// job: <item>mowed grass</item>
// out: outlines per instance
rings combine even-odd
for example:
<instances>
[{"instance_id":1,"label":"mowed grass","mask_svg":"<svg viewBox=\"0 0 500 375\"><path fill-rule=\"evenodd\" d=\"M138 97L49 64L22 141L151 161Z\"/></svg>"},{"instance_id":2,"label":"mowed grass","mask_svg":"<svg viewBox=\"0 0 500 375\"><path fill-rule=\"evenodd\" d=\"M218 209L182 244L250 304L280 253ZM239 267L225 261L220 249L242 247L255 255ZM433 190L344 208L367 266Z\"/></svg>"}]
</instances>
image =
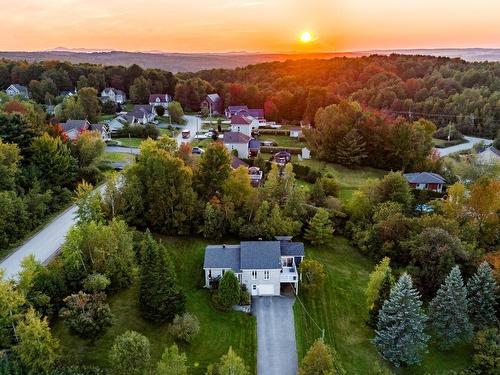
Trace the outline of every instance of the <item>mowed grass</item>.
<instances>
[{"instance_id":1,"label":"mowed grass","mask_svg":"<svg viewBox=\"0 0 500 375\"><path fill-rule=\"evenodd\" d=\"M204 249L207 242L196 239L162 238L163 242L173 255L178 279L187 296L187 310L197 316L200 322L200 332L190 345L179 344L180 349L187 354L191 374L204 374L208 365L215 362L232 347L243 359L254 375L256 362L256 322L254 317L238 312L221 313L215 310L211 304L208 291L202 288L203 282L203 273L202 269ZM109 365L108 354L115 338L127 330L134 330L148 337L151 344L152 365L155 366L166 346L170 346L174 342L168 331L168 325L157 325L144 320L141 316L138 303L138 282L131 287L108 298L115 318L115 323L104 336L93 343L71 335L61 320L53 326L53 333L61 342L63 360L68 363L96 364L105 368Z\"/></svg>"},{"instance_id":2,"label":"mowed grass","mask_svg":"<svg viewBox=\"0 0 500 375\"><path fill-rule=\"evenodd\" d=\"M103 161L104 160L112 162L131 162L135 161L135 157L137 157L133 154L125 153L105 152L103 157Z\"/></svg>"},{"instance_id":3,"label":"mowed grass","mask_svg":"<svg viewBox=\"0 0 500 375\"><path fill-rule=\"evenodd\" d=\"M139 138L115 138L112 140L118 141L120 142L122 146L129 147L138 148L140 145L145 139Z\"/></svg>"},{"instance_id":4,"label":"mowed grass","mask_svg":"<svg viewBox=\"0 0 500 375\"><path fill-rule=\"evenodd\" d=\"M278 135L264 134L266 135L261 135L257 138L262 141L272 141L276 142L278 147L298 147L300 148L305 146L305 142L300 142L297 138L293 138L289 136L282 135Z\"/></svg>"},{"instance_id":5,"label":"mowed grass","mask_svg":"<svg viewBox=\"0 0 500 375\"><path fill-rule=\"evenodd\" d=\"M344 237L335 237L334 241L327 246L306 248L306 256L316 259L324 265L327 275L324 287L314 295L299 292L299 296L306 309L297 300L294 306L294 312L299 363L314 340L321 337L321 332L312 319L325 331L325 340L336 349L340 360L348 374L376 374L378 370L384 367L389 367L388 363L382 360L370 340L374 337L374 332L365 323L367 316L367 311L364 292L368 281L368 277L373 268L374 264L354 249ZM408 368L392 369L395 373L420 375L427 374L439 374L448 370L462 370L470 365L471 345L463 345L445 353L439 350L432 342L428 352L425 356L422 365Z\"/></svg>"}]
</instances>

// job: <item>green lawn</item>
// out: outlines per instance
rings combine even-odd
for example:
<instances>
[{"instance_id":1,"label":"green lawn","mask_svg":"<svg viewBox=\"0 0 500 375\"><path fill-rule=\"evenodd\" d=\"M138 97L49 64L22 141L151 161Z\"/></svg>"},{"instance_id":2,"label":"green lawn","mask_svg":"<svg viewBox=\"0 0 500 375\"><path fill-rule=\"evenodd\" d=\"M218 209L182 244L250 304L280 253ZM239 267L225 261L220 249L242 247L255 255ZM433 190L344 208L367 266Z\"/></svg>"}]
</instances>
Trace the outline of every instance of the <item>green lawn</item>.
<instances>
[{"instance_id":1,"label":"green lawn","mask_svg":"<svg viewBox=\"0 0 500 375\"><path fill-rule=\"evenodd\" d=\"M122 146L138 148L140 145L145 139L141 138L114 138L113 140L121 142Z\"/></svg>"},{"instance_id":2,"label":"green lawn","mask_svg":"<svg viewBox=\"0 0 500 375\"><path fill-rule=\"evenodd\" d=\"M288 136L282 135L276 135L264 134L266 135L261 135L257 138L262 141L269 140L276 142L278 147L298 147L300 148L305 146L305 142L300 142L297 138L293 138Z\"/></svg>"},{"instance_id":3,"label":"green lawn","mask_svg":"<svg viewBox=\"0 0 500 375\"><path fill-rule=\"evenodd\" d=\"M328 274L324 288L315 295L309 295L299 292L300 298L311 317L308 316L299 301L295 302L294 310L299 361L304 355L308 348L315 339L321 336L321 330L312 322L313 318L321 328L325 330L325 340L335 348L344 367L348 374L375 374L377 369L388 365L381 360L370 340L374 337L373 331L364 324L367 314L364 291L366 287L369 274L373 267L373 263L368 260L355 249L351 247L346 238L336 236L334 241L330 245L319 248L310 247L306 249L306 255L323 263ZM431 346L421 367L401 369L394 372L402 374L413 374L440 373L446 370L458 370L467 367L470 357L470 346L467 345L445 353Z\"/></svg>"},{"instance_id":4,"label":"green lawn","mask_svg":"<svg viewBox=\"0 0 500 375\"><path fill-rule=\"evenodd\" d=\"M104 160L112 162L131 162L135 161L135 154L123 153L105 152L103 157L103 161Z\"/></svg>"},{"instance_id":5,"label":"green lawn","mask_svg":"<svg viewBox=\"0 0 500 375\"><path fill-rule=\"evenodd\" d=\"M180 130L178 129L171 129L159 128L160 136L164 136L165 135L169 137L174 138L179 134Z\"/></svg>"},{"instance_id":6,"label":"green lawn","mask_svg":"<svg viewBox=\"0 0 500 375\"><path fill-rule=\"evenodd\" d=\"M215 362L232 346L239 355L243 357L254 375L256 363L256 325L255 318L240 312L220 313L211 306L208 292L202 288L203 282L202 266L204 250L207 242L195 239L164 238L164 242L174 256L178 278L187 296L187 310L195 314L200 321L201 330L199 334L190 345L180 345L180 349L187 353L191 374L204 374L208 364ZM77 363L96 364L106 368L108 362L107 355L115 337L130 329L135 330L147 336L151 343L152 362L155 364L159 359L165 347L173 342L166 325L161 326L150 323L142 319L138 307L137 283L130 288L115 295L110 298L111 309L116 319L115 323L105 335L94 343L89 342L70 335L60 320L55 324L53 330L54 335L60 339L64 361L71 363Z\"/></svg>"}]
</instances>

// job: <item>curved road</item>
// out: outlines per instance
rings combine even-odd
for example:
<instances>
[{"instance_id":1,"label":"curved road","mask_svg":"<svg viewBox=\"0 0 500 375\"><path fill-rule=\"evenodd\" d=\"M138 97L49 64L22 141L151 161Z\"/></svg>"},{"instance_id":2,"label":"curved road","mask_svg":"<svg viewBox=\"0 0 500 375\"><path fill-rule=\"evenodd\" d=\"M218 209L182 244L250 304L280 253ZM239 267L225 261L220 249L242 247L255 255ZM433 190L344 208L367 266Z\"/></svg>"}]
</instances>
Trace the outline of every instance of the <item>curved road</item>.
<instances>
[{"instance_id":1,"label":"curved road","mask_svg":"<svg viewBox=\"0 0 500 375\"><path fill-rule=\"evenodd\" d=\"M435 148L438 152L440 157L442 157L458 152L471 149L477 144L481 142L484 142L486 146L490 144L494 141L487 139L468 136L463 137L469 142L445 148Z\"/></svg>"},{"instance_id":2,"label":"curved road","mask_svg":"<svg viewBox=\"0 0 500 375\"><path fill-rule=\"evenodd\" d=\"M4 277L8 279L15 278L21 270L21 263L23 259L29 255L33 254L36 260L44 264L46 264L57 254L65 240L65 236L71 228L76 223L75 216L77 208L73 205L60 214L41 230L26 241L6 258L0 264L0 268L5 271ZM189 129L192 136L188 139L183 139L181 135L177 136L177 141L180 145L183 142L190 142L193 140L197 130L201 126L201 122L197 116L185 116L186 124L182 129ZM109 146L111 147L106 147L106 152L127 153L138 154L139 150L135 148ZM104 187L99 188L101 192Z\"/></svg>"}]
</instances>

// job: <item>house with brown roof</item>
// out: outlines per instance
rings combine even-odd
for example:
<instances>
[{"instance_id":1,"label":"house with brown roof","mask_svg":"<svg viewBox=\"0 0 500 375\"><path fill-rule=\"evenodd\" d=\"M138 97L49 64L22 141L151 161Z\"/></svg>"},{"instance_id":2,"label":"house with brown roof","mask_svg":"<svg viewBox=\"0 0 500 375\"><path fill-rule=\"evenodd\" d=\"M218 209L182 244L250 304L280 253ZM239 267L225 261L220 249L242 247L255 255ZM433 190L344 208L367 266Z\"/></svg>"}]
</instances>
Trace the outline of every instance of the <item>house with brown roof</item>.
<instances>
[{"instance_id":1,"label":"house with brown roof","mask_svg":"<svg viewBox=\"0 0 500 375\"><path fill-rule=\"evenodd\" d=\"M149 97L149 105L153 107L160 106L165 107L163 108L168 109L168 105L171 101L171 97L167 94L151 94Z\"/></svg>"},{"instance_id":2,"label":"house with brown roof","mask_svg":"<svg viewBox=\"0 0 500 375\"><path fill-rule=\"evenodd\" d=\"M247 136L251 137L253 131L258 129L259 125L258 121L254 118L250 116L242 115L235 115L231 117L231 132L241 132L247 135Z\"/></svg>"}]
</instances>

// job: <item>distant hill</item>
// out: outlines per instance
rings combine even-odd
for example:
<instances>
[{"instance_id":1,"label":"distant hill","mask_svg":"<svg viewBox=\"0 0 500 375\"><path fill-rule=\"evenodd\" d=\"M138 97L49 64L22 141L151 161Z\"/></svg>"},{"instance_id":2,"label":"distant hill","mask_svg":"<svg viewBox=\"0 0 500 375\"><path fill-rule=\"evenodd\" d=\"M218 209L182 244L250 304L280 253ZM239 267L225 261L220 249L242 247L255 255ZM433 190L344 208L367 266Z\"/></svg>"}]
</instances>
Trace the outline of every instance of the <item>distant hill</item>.
<instances>
[{"instance_id":1,"label":"distant hill","mask_svg":"<svg viewBox=\"0 0 500 375\"><path fill-rule=\"evenodd\" d=\"M231 69L264 62L304 59L326 59L336 57L357 57L378 54L386 55L391 53L455 57L460 57L467 61L500 61L500 49L484 49L480 48L460 49L426 49L392 50L379 50L348 52L304 54L290 53L278 53L274 54L237 52L231 53L164 53L160 51L140 52L110 51L95 51L88 49L69 49L61 47L48 51L26 52L0 52L0 58L15 60L25 60L31 62L49 60L67 61L73 63L91 63L107 65L122 65L126 66L137 64L145 68L159 68L175 72L194 72L205 69L222 68Z\"/></svg>"}]
</instances>

